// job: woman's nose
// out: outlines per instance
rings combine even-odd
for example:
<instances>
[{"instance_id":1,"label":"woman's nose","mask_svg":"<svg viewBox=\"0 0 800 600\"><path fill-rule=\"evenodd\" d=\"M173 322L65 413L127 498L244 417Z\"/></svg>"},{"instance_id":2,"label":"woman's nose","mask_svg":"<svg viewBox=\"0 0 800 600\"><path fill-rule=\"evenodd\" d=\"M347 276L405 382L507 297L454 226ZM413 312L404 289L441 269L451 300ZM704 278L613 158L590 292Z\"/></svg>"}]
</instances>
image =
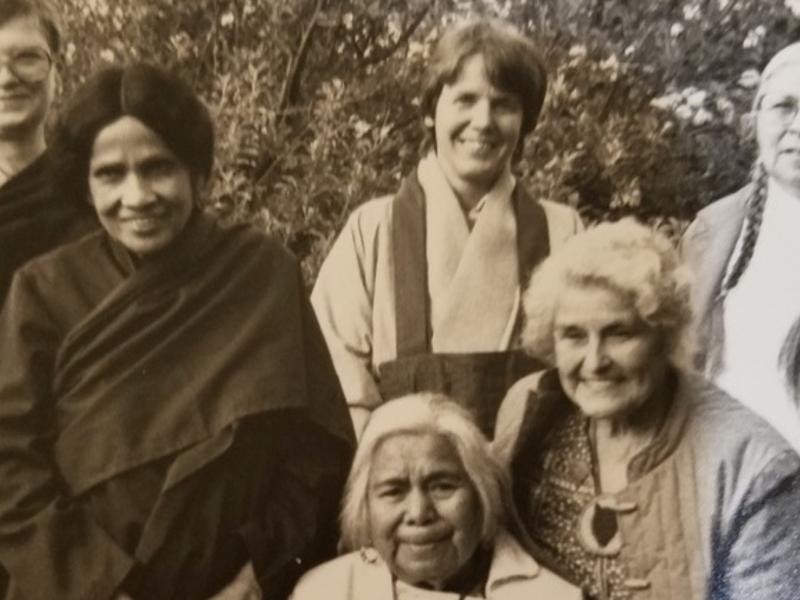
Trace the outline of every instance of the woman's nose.
<instances>
[{"instance_id":1,"label":"woman's nose","mask_svg":"<svg viewBox=\"0 0 800 600\"><path fill-rule=\"evenodd\" d=\"M415 490L408 494L407 501L406 512L405 514L407 523L417 525L428 523L432 520L435 513L434 507L428 494L422 490Z\"/></svg>"},{"instance_id":2,"label":"woman's nose","mask_svg":"<svg viewBox=\"0 0 800 600\"><path fill-rule=\"evenodd\" d=\"M588 342L585 349L584 360L584 367L588 373L598 373L603 371L610 365L610 361L605 344L601 339L593 339Z\"/></svg>"},{"instance_id":3,"label":"woman's nose","mask_svg":"<svg viewBox=\"0 0 800 600\"><path fill-rule=\"evenodd\" d=\"M152 203L155 199L155 195L150 185L140 176L136 174L130 174L126 179L123 185L122 201L125 206L132 207L143 207Z\"/></svg>"},{"instance_id":4,"label":"woman's nose","mask_svg":"<svg viewBox=\"0 0 800 600\"><path fill-rule=\"evenodd\" d=\"M473 126L481 128L489 126L492 122L492 110L490 101L487 99L481 99L472 105L471 122Z\"/></svg>"},{"instance_id":5,"label":"woman's nose","mask_svg":"<svg viewBox=\"0 0 800 600\"><path fill-rule=\"evenodd\" d=\"M17 86L21 84L20 80L11 70L7 64L0 63L0 86Z\"/></svg>"}]
</instances>

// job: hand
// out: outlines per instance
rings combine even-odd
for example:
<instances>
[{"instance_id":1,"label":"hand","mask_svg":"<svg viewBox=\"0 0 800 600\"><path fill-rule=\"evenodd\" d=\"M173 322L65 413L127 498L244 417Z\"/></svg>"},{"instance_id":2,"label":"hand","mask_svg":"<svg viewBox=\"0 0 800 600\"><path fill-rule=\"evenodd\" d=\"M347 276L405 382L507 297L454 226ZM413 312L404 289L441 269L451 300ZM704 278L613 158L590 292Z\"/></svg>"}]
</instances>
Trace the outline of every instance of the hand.
<instances>
[{"instance_id":1,"label":"hand","mask_svg":"<svg viewBox=\"0 0 800 600\"><path fill-rule=\"evenodd\" d=\"M231 582L208 600L262 600L262 593L256 577L252 562L248 562Z\"/></svg>"}]
</instances>

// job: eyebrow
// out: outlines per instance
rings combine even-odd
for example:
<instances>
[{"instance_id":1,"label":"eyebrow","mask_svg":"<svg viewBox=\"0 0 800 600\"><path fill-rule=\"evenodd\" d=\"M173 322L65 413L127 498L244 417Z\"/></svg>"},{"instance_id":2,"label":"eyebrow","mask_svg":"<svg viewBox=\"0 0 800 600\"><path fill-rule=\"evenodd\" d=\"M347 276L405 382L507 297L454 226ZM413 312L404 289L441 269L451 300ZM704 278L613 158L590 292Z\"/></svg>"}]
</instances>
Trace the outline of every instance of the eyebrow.
<instances>
[{"instance_id":1,"label":"eyebrow","mask_svg":"<svg viewBox=\"0 0 800 600\"><path fill-rule=\"evenodd\" d=\"M468 478L464 470L461 469L455 468L438 468L424 476L423 481L426 482L433 480L445 478L456 478L464 480ZM403 476L399 476L389 475L384 478L375 478L372 485L377 486L391 484L395 485L400 484L407 483L410 478Z\"/></svg>"}]
</instances>

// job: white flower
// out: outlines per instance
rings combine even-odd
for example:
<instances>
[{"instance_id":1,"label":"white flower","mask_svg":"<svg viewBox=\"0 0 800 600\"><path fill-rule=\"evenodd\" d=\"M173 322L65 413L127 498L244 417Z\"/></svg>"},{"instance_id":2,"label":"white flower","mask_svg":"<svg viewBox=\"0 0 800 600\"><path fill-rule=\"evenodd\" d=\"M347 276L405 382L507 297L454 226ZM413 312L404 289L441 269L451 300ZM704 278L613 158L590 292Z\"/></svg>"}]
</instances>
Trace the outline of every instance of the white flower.
<instances>
[{"instance_id":1,"label":"white flower","mask_svg":"<svg viewBox=\"0 0 800 600\"><path fill-rule=\"evenodd\" d=\"M700 16L700 6L696 4L684 6L683 11L684 18L689 21L698 19Z\"/></svg>"},{"instance_id":2,"label":"white flower","mask_svg":"<svg viewBox=\"0 0 800 600\"><path fill-rule=\"evenodd\" d=\"M681 105L675 110L675 114L679 119L684 120L688 120L692 118L694 114L694 112L689 106L685 105Z\"/></svg>"},{"instance_id":3,"label":"white flower","mask_svg":"<svg viewBox=\"0 0 800 600\"><path fill-rule=\"evenodd\" d=\"M670 29L670 35L673 37L677 37L681 35L685 30L685 28L683 24L679 22L674 22Z\"/></svg>"},{"instance_id":4,"label":"white flower","mask_svg":"<svg viewBox=\"0 0 800 600\"><path fill-rule=\"evenodd\" d=\"M115 57L114 52L110 48L106 48L99 53L101 59L106 62L115 62Z\"/></svg>"},{"instance_id":5,"label":"white flower","mask_svg":"<svg viewBox=\"0 0 800 600\"><path fill-rule=\"evenodd\" d=\"M710 122L713 120L713 116L710 112L703 108L697 110L692 119L692 123L696 126L700 126Z\"/></svg>"},{"instance_id":6,"label":"white flower","mask_svg":"<svg viewBox=\"0 0 800 600\"><path fill-rule=\"evenodd\" d=\"M694 94L699 91L696 87L692 86L688 86L688 87L681 91L683 99L687 99Z\"/></svg>"},{"instance_id":7,"label":"white flower","mask_svg":"<svg viewBox=\"0 0 800 600\"><path fill-rule=\"evenodd\" d=\"M766 33L766 29L763 25L759 25L754 29L749 31L742 45L744 49L752 48L760 44Z\"/></svg>"},{"instance_id":8,"label":"white flower","mask_svg":"<svg viewBox=\"0 0 800 600\"><path fill-rule=\"evenodd\" d=\"M650 105L661 110L670 111L674 110L682 101L682 95L676 92L672 92L663 96L652 99Z\"/></svg>"},{"instance_id":9,"label":"white flower","mask_svg":"<svg viewBox=\"0 0 800 600\"><path fill-rule=\"evenodd\" d=\"M734 120L736 112L734 104L726 97L720 97L716 99L715 104L716 108L723 118L723 121L727 124L731 124Z\"/></svg>"},{"instance_id":10,"label":"white flower","mask_svg":"<svg viewBox=\"0 0 800 600\"><path fill-rule=\"evenodd\" d=\"M247 0L243 8L243 14L244 16L248 16L256 12L256 8L255 4L250 0Z\"/></svg>"},{"instance_id":11,"label":"white flower","mask_svg":"<svg viewBox=\"0 0 800 600\"><path fill-rule=\"evenodd\" d=\"M601 69L616 72L619 67L619 62L616 55L612 54L607 58L605 60L601 61L599 65Z\"/></svg>"},{"instance_id":12,"label":"white flower","mask_svg":"<svg viewBox=\"0 0 800 600\"><path fill-rule=\"evenodd\" d=\"M225 12L220 18L220 25L223 27L230 27L234 22L235 18L232 12Z\"/></svg>"},{"instance_id":13,"label":"white flower","mask_svg":"<svg viewBox=\"0 0 800 600\"><path fill-rule=\"evenodd\" d=\"M569 50L568 55L572 58L576 58L585 57L587 53L586 46L577 44L572 46Z\"/></svg>"},{"instance_id":14,"label":"white flower","mask_svg":"<svg viewBox=\"0 0 800 600\"><path fill-rule=\"evenodd\" d=\"M379 140L382 141L391 133L393 127L390 125L385 125L380 128L379 133Z\"/></svg>"},{"instance_id":15,"label":"white flower","mask_svg":"<svg viewBox=\"0 0 800 600\"><path fill-rule=\"evenodd\" d=\"M722 11L723 10L729 5L731 0L719 0L719 7Z\"/></svg>"},{"instance_id":16,"label":"white flower","mask_svg":"<svg viewBox=\"0 0 800 600\"><path fill-rule=\"evenodd\" d=\"M66 45L65 52L65 60L67 64L72 64L76 53L77 49L74 43L70 42Z\"/></svg>"},{"instance_id":17,"label":"white flower","mask_svg":"<svg viewBox=\"0 0 800 600\"><path fill-rule=\"evenodd\" d=\"M416 57L418 56L423 57L425 54L426 46L419 42L413 40L408 43L408 57Z\"/></svg>"},{"instance_id":18,"label":"white flower","mask_svg":"<svg viewBox=\"0 0 800 600\"><path fill-rule=\"evenodd\" d=\"M356 134L359 138L367 134L372 128L370 124L360 119L356 119L353 124L353 128Z\"/></svg>"},{"instance_id":19,"label":"white flower","mask_svg":"<svg viewBox=\"0 0 800 600\"><path fill-rule=\"evenodd\" d=\"M635 44L630 44L624 49L623 53L625 57L632 55L635 51L636 49Z\"/></svg>"},{"instance_id":20,"label":"white flower","mask_svg":"<svg viewBox=\"0 0 800 600\"><path fill-rule=\"evenodd\" d=\"M738 81L738 85L745 88L754 88L758 85L760 80L760 76L757 70L753 69L746 69L741 75Z\"/></svg>"},{"instance_id":21,"label":"white flower","mask_svg":"<svg viewBox=\"0 0 800 600\"><path fill-rule=\"evenodd\" d=\"M693 108L698 108L703 106L705 102L708 95L706 91L702 90L699 90L687 96L686 101L689 106Z\"/></svg>"}]
</instances>

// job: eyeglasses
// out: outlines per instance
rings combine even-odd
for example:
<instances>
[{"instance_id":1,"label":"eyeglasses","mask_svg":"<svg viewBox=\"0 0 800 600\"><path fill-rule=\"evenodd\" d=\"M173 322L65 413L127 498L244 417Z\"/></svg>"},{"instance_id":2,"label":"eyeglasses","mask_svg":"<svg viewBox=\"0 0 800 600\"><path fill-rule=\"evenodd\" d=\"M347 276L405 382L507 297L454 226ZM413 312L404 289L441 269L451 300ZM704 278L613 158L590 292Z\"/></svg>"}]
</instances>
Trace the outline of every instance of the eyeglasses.
<instances>
[{"instance_id":1,"label":"eyeglasses","mask_svg":"<svg viewBox=\"0 0 800 600\"><path fill-rule=\"evenodd\" d=\"M18 79L26 83L32 84L41 82L48 76L52 63L52 58L49 52L41 48L28 48L11 51L0 58L0 65L7 67L12 74Z\"/></svg>"},{"instance_id":2,"label":"eyeglasses","mask_svg":"<svg viewBox=\"0 0 800 600\"><path fill-rule=\"evenodd\" d=\"M766 95L762 100L759 109L771 118L780 123L788 123L794 120L798 113L799 107L799 101L797 97L789 96L781 96L772 98Z\"/></svg>"}]
</instances>

